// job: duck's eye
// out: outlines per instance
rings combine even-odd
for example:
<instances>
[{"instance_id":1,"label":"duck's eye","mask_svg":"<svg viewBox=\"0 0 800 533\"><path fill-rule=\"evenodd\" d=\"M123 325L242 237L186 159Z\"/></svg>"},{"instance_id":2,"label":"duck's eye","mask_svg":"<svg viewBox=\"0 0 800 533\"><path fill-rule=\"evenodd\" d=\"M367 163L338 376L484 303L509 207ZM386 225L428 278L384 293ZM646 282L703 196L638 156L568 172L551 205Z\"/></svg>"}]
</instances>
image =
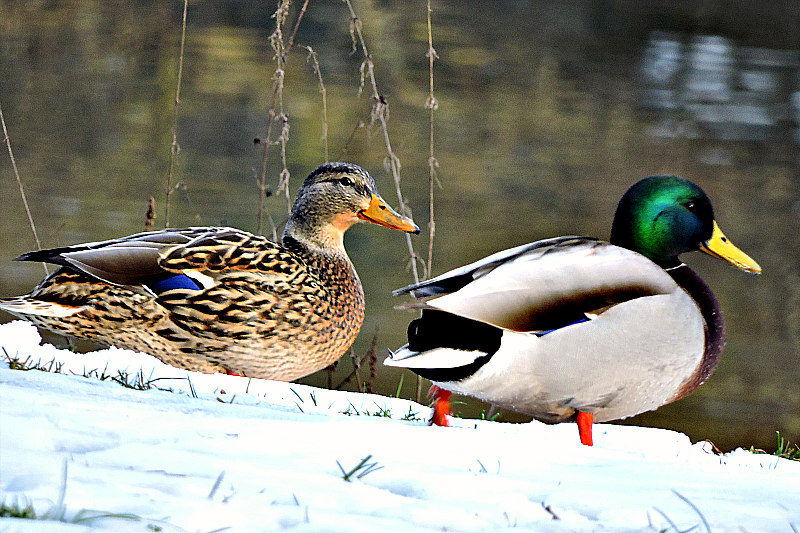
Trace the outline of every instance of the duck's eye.
<instances>
[{"instance_id":1,"label":"duck's eye","mask_svg":"<svg viewBox=\"0 0 800 533\"><path fill-rule=\"evenodd\" d=\"M350 187L354 185L354 182L348 177L344 177L339 180L339 182L341 185L346 187Z\"/></svg>"},{"instance_id":2,"label":"duck's eye","mask_svg":"<svg viewBox=\"0 0 800 533\"><path fill-rule=\"evenodd\" d=\"M697 212L697 206L695 202L694 201L690 201L686 203L683 205L687 208L686 209L693 213Z\"/></svg>"}]
</instances>

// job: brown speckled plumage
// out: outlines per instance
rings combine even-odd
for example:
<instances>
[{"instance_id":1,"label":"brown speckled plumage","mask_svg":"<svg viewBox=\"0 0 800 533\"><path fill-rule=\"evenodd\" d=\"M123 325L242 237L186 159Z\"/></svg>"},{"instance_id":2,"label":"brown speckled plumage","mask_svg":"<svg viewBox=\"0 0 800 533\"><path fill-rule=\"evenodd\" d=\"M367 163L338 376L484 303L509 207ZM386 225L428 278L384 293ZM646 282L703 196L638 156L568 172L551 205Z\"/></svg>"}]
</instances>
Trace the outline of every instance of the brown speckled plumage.
<instances>
[{"instance_id":1,"label":"brown speckled plumage","mask_svg":"<svg viewBox=\"0 0 800 533\"><path fill-rule=\"evenodd\" d=\"M325 164L310 175L301 188L281 244L234 228L186 228L143 233L115 240L24 254L20 259L48 261L63 267L40 283L29 295L0 300L0 308L57 332L148 353L169 364L196 371L227 371L261 378L293 380L325 367L342 356L358 335L364 316L364 297L361 283L342 245L342 234L360 218L405 231L416 231L415 225L380 202L370 175L353 164ZM178 279L177 286L159 285L166 279Z\"/></svg>"}]
</instances>

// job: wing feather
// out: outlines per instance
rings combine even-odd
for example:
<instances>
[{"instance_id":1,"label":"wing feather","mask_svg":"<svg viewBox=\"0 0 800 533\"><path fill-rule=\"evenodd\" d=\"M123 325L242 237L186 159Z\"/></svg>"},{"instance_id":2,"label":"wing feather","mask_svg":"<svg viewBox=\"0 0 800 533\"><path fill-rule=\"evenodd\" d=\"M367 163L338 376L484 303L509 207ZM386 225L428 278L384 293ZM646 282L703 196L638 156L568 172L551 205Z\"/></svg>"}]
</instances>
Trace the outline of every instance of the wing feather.
<instances>
[{"instance_id":1,"label":"wing feather","mask_svg":"<svg viewBox=\"0 0 800 533\"><path fill-rule=\"evenodd\" d=\"M440 310L514 331L541 331L560 327L574 321L578 316L643 296L672 293L678 286L662 268L638 253L599 241L573 238L526 250L512 256L510 260L492 263L491 268L457 290L428 299L417 306ZM488 265L480 265L476 272L486 269Z\"/></svg>"},{"instance_id":2,"label":"wing feather","mask_svg":"<svg viewBox=\"0 0 800 533\"><path fill-rule=\"evenodd\" d=\"M533 242L501 251L469 264L449 271L434 278L393 291L394 296L410 293L417 298L424 298L457 291L469 283L487 274L499 266L512 263L518 260L526 261L540 256L546 253L554 247L565 245L574 241L585 242L593 242L597 239L572 236L565 236Z\"/></svg>"},{"instance_id":3,"label":"wing feather","mask_svg":"<svg viewBox=\"0 0 800 533\"><path fill-rule=\"evenodd\" d=\"M279 245L259 236L240 230L224 227L193 227L140 233L123 238L31 252L22 255L16 260L50 262L83 272L105 282L138 290L157 279L162 279L166 276L186 273L193 279L199 276L205 276L200 284L207 288L210 280L224 271L237 270L251 270L263 273L278 270L278 277L298 269L306 270L302 261Z\"/></svg>"}]
</instances>

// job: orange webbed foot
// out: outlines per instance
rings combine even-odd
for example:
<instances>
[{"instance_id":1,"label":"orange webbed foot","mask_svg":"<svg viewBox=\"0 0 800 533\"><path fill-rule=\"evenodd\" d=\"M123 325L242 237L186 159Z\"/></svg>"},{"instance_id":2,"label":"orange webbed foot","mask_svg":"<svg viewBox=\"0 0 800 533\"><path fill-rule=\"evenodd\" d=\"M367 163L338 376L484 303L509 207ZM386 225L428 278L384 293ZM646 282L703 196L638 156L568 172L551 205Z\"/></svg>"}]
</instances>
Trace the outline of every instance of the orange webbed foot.
<instances>
[{"instance_id":1,"label":"orange webbed foot","mask_svg":"<svg viewBox=\"0 0 800 533\"><path fill-rule=\"evenodd\" d=\"M577 422L579 433L581 443L588 446L593 446L592 431L593 417L593 413L584 412L578 411L577 416Z\"/></svg>"},{"instance_id":2,"label":"orange webbed foot","mask_svg":"<svg viewBox=\"0 0 800 533\"><path fill-rule=\"evenodd\" d=\"M448 427L447 417L451 412L450 398L452 393L433 384L428 394L434 401L434 409L432 417L430 421L430 425Z\"/></svg>"}]
</instances>

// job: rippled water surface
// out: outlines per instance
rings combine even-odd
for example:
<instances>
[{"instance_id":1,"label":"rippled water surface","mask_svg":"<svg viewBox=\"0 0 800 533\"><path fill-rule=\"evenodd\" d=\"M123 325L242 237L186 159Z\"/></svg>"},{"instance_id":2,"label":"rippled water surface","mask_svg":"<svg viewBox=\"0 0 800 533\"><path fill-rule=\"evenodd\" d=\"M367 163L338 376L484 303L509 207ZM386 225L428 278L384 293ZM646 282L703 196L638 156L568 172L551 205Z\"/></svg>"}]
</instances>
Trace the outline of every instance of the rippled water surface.
<instances>
[{"instance_id":1,"label":"rippled water surface","mask_svg":"<svg viewBox=\"0 0 800 533\"><path fill-rule=\"evenodd\" d=\"M728 343L717 373L691 397L630 421L673 428L726 448L752 445L774 448L774 431L800 441L800 53L800 13L791 1L727 8L723 2L706 2L700 11L681 3L607 1L475 2L433 0L433 39L438 56L435 69L435 156L439 164L432 272L440 273L503 248L560 234L583 234L607 238L617 200L632 182L652 173L677 173L698 182L712 198L717 219L729 238L763 265L764 275L753 278L703 254L685 257L717 293L727 320ZM115 237L142 230L149 196L157 199L157 225L162 225L177 71L181 2L5 2L0 4L0 100L25 189L44 247ZM263 2L190 2L178 130L179 151L170 219L171 225L228 224L255 231L263 145L253 141L265 138L275 63L268 40L275 24ZM422 2L354 2L374 64L379 91L389 106L389 139L401 162L402 191L424 234L412 239L418 254L427 257L429 125L426 10ZM316 51L326 91L329 159L355 161L372 172L384 197L397 205L394 183L384 169L386 151L383 133L370 125L370 85L359 95L362 50L353 51L346 3L311 1L295 41ZM369 313L354 352L364 355L375 335L377 358L403 343L407 323L415 315L394 310L390 290L412 282L404 236L378 227L361 225L349 232L345 243L365 285ZM305 175L325 160L321 92L306 48L298 46L286 56L283 103L289 122L286 155L292 193ZM26 293L44 273L39 265L14 263L10 259L35 247L6 154L0 164L4 219L0 227L0 296ZM378 366L375 390L395 395L401 373ZM266 204L278 228L286 220L286 198L274 194ZM281 168L278 146L271 148L267 180L274 191ZM406 374L400 394L412 398L416 381ZM350 360L342 360L332 380L337 383L348 374ZM477 417L483 407L470 400L458 409ZM328 377L322 372L305 381L325 385ZM288 21L287 38L296 16L294 5ZM503 411L500 420L523 420Z\"/></svg>"}]
</instances>

